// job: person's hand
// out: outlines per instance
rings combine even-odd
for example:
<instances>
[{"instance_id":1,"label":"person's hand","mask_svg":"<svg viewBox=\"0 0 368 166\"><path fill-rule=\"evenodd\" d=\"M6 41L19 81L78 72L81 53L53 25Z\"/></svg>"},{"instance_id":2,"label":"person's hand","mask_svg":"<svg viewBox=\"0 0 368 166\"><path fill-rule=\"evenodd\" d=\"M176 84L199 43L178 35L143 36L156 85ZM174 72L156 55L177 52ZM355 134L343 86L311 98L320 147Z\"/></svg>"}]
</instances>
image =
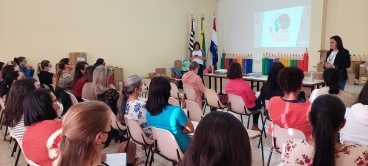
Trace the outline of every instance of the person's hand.
<instances>
[{"instance_id":1,"label":"person's hand","mask_svg":"<svg viewBox=\"0 0 368 166\"><path fill-rule=\"evenodd\" d=\"M188 134L189 132L184 126L182 131L184 134Z\"/></svg>"},{"instance_id":2,"label":"person's hand","mask_svg":"<svg viewBox=\"0 0 368 166\"><path fill-rule=\"evenodd\" d=\"M29 69L33 70L33 66L27 64Z\"/></svg>"},{"instance_id":3,"label":"person's hand","mask_svg":"<svg viewBox=\"0 0 368 166\"><path fill-rule=\"evenodd\" d=\"M327 68L334 68L334 65L330 64L329 62L325 62L324 66Z\"/></svg>"},{"instance_id":4,"label":"person's hand","mask_svg":"<svg viewBox=\"0 0 368 166\"><path fill-rule=\"evenodd\" d=\"M105 153L101 153L101 162L105 162L107 158L106 154Z\"/></svg>"}]
</instances>

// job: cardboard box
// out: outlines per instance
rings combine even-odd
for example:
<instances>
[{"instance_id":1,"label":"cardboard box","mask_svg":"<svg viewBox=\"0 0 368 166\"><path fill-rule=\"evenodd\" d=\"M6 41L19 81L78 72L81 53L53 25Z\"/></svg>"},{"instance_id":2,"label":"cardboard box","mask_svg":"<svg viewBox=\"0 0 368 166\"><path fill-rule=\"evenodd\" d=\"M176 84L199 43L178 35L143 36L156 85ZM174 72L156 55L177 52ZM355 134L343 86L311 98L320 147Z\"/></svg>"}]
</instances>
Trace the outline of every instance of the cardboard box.
<instances>
[{"instance_id":1,"label":"cardboard box","mask_svg":"<svg viewBox=\"0 0 368 166\"><path fill-rule=\"evenodd\" d=\"M361 63L362 65L362 61L352 61L350 67L348 68L347 69L348 72L357 73L359 73L359 67Z\"/></svg>"},{"instance_id":2,"label":"cardboard box","mask_svg":"<svg viewBox=\"0 0 368 166\"><path fill-rule=\"evenodd\" d=\"M323 72L324 70L324 64L320 63L318 63L317 66L317 72Z\"/></svg>"},{"instance_id":3,"label":"cardboard box","mask_svg":"<svg viewBox=\"0 0 368 166\"><path fill-rule=\"evenodd\" d=\"M359 85L364 86L368 78L368 76L360 76L359 79Z\"/></svg>"},{"instance_id":4,"label":"cardboard box","mask_svg":"<svg viewBox=\"0 0 368 166\"><path fill-rule=\"evenodd\" d=\"M182 61L180 60L175 60L174 63L174 67L180 70L182 70Z\"/></svg>"},{"instance_id":5,"label":"cardboard box","mask_svg":"<svg viewBox=\"0 0 368 166\"><path fill-rule=\"evenodd\" d=\"M347 73L348 75L348 79L346 83L346 84L351 85L355 85L355 79L358 79L359 78L359 74L357 73L353 73L349 72Z\"/></svg>"},{"instance_id":6,"label":"cardboard box","mask_svg":"<svg viewBox=\"0 0 368 166\"><path fill-rule=\"evenodd\" d=\"M165 77L166 75L166 68L156 68L155 71L156 75L159 75Z\"/></svg>"},{"instance_id":7,"label":"cardboard box","mask_svg":"<svg viewBox=\"0 0 368 166\"><path fill-rule=\"evenodd\" d=\"M151 79L155 77L156 77L156 73L152 73L154 72L147 74L149 75L149 79L150 77Z\"/></svg>"},{"instance_id":8,"label":"cardboard box","mask_svg":"<svg viewBox=\"0 0 368 166\"><path fill-rule=\"evenodd\" d=\"M85 52L70 52L70 60L74 63L72 64L77 64L77 63L82 61L87 62L87 57Z\"/></svg>"},{"instance_id":9,"label":"cardboard box","mask_svg":"<svg viewBox=\"0 0 368 166\"><path fill-rule=\"evenodd\" d=\"M363 75L363 76L368 74L368 71L367 70L368 64L361 64L359 67L359 75Z\"/></svg>"},{"instance_id":10,"label":"cardboard box","mask_svg":"<svg viewBox=\"0 0 368 166\"><path fill-rule=\"evenodd\" d=\"M120 68L116 67L114 68L113 69L114 85L117 90L120 90L122 85L122 83L124 80L124 72L123 68Z\"/></svg>"},{"instance_id":11,"label":"cardboard box","mask_svg":"<svg viewBox=\"0 0 368 166\"><path fill-rule=\"evenodd\" d=\"M314 79L319 80L323 80L323 72L315 72L307 71L309 72L304 72L304 75L307 80L310 76L310 73L314 73L313 74Z\"/></svg>"},{"instance_id":12,"label":"cardboard box","mask_svg":"<svg viewBox=\"0 0 368 166\"><path fill-rule=\"evenodd\" d=\"M317 52L320 52L320 61L318 62L325 62L326 61L327 53L330 51L328 50L320 50Z\"/></svg>"}]
</instances>

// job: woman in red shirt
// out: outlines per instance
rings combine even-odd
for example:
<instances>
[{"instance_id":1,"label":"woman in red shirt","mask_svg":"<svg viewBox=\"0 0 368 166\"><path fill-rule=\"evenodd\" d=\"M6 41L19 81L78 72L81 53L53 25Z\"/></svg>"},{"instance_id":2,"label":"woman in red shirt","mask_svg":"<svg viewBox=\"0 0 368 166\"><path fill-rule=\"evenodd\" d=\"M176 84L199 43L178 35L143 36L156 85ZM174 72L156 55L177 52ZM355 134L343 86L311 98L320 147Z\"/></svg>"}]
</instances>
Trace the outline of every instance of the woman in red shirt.
<instances>
[{"instance_id":1,"label":"woman in red shirt","mask_svg":"<svg viewBox=\"0 0 368 166\"><path fill-rule=\"evenodd\" d=\"M239 96L241 96L246 106L249 111L256 111L260 109L261 107L261 99L257 98L255 94L250 86L247 82L242 79L243 75L241 67L239 63L232 63L229 68L227 74L227 76L229 80L225 86L225 90L227 94L233 94ZM260 113L255 113L257 114L253 114L253 123L252 130L262 131L258 128L258 121Z\"/></svg>"},{"instance_id":2,"label":"woman in red shirt","mask_svg":"<svg viewBox=\"0 0 368 166\"><path fill-rule=\"evenodd\" d=\"M72 84L73 91L73 95L77 98L78 102L82 102L82 90L85 83L86 83L84 78L85 68L89 67L88 66L88 63L84 62L78 62L76 66L75 71L74 78Z\"/></svg>"}]
</instances>

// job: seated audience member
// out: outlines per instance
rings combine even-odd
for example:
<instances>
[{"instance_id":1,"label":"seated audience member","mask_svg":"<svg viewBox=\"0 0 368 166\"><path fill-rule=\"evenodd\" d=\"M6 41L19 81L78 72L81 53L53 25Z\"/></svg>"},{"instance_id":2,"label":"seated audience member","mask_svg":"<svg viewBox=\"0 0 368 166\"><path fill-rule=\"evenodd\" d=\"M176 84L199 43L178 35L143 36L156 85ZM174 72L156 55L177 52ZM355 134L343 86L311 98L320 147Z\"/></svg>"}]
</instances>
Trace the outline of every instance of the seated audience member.
<instances>
[{"instance_id":1,"label":"seated audience member","mask_svg":"<svg viewBox=\"0 0 368 166\"><path fill-rule=\"evenodd\" d=\"M2 83L3 79L2 74L2 70L4 66L5 68L5 63L4 62L0 62L0 85Z\"/></svg>"},{"instance_id":2,"label":"seated audience member","mask_svg":"<svg viewBox=\"0 0 368 166\"><path fill-rule=\"evenodd\" d=\"M366 83L362 89L360 93L357 101L351 108L347 108L345 115L346 121L346 122L345 126L341 129L340 134L340 139L345 142L346 141L352 143L354 143L364 145L368 145L368 132L364 132L368 130L368 83Z\"/></svg>"},{"instance_id":3,"label":"seated audience member","mask_svg":"<svg viewBox=\"0 0 368 166\"><path fill-rule=\"evenodd\" d=\"M110 132L111 120L110 118L111 110L106 104L98 101L87 101L85 102L79 103L71 107L69 111L65 115L62 124L62 136L60 146L60 155L57 160L58 166L64 166L79 165L77 166L101 165L101 161L106 159L101 159L100 154L105 145L105 143L108 139L108 133ZM127 159L128 165L135 164L136 159L135 158L136 146L134 143L130 142L128 146L127 154L128 158Z\"/></svg>"},{"instance_id":4,"label":"seated audience member","mask_svg":"<svg viewBox=\"0 0 368 166\"><path fill-rule=\"evenodd\" d=\"M282 160L284 165L303 165L326 166L337 166L360 165L368 165L367 155L368 147L360 145L343 145L337 142L337 136L339 131L345 124L344 116L346 111L344 103L338 97L328 94L317 97L313 103L309 116L310 123L313 129L312 135L313 135L312 139L307 140L305 139L295 139L285 142L282 147Z\"/></svg>"},{"instance_id":5,"label":"seated audience member","mask_svg":"<svg viewBox=\"0 0 368 166\"><path fill-rule=\"evenodd\" d=\"M203 85L201 77L198 75L197 74L200 66L199 65L196 61L192 61L189 67L190 71L184 74L182 78L183 85L186 86L192 87L195 91L195 96L196 94L195 101L199 106L201 109L202 107L202 97L204 93L204 85ZM183 107L185 107L185 100L183 96L182 99Z\"/></svg>"},{"instance_id":6,"label":"seated audience member","mask_svg":"<svg viewBox=\"0 0 368 166\"><path fill-rule=\"evenodd\" d=\"M192 143L185 152L184 158L179 165L183 166L251 166L252 162L251 149L248 133L243 125L236 117L231 114L226 112L221 112L215 111L205 115L198 125L194 134L194 138Z\"/></svg>"},{"instance_id":7,"label":"seated audience member","mask_svg":"<svg viewBox=\"0 0 368 166\"><path fill-rule=\"evenodd\" d=\"M60 143L61 135L60 137L62 124L60 120L57 120L58 114L60 115L62 111L62 105L55 96L50 89L44 89L31 92L25 98L23 104L24 120L24 124L27 128L24 134L22 143L23 151L24 155L30 160L39 165L46 166L51 166L56 164L55 160L58 156L58 147L53 147Z\"/></svg>"},{"instance_id":8,"label":"seated audience member","mask_svg":"<svg viewBox=\"0 0 368 166\"><path fill-rule=\"evenodd\" d=\"M351 94L345 91L341 90L339 83L340 81L340 72L336 69L332 68L328 68L324 70L323 75L324 82L326 83L326 86L320 89L317 89L313 90L310 96L309 101L311 102L320 95L325 94L330 94L334 95L338 97L342 100L346 107L350 107L349 108L353 105L356 100Z\"/></svg>"},{"instance_id":9,"label":"seated audience member","mask_svg":"<svg viewBox=\"0 0 368 166\"><path fill-rule=\"evenodd\" d=\"M78 102L82 102L82 90L85 83L86 83L84 78L85 70L88 66L88 63L84 62L78 62L76 66L75 71L74 78L72 83L73 95L77 98Z\"/></svg>"},{"instance_id":10,"label":"seated audience member","mask_svg":"<svg viewBox=\"0 0 368 166\"><path fill-rule=\"evenodd\" d=\"M225 90L227 94L233 94L239 96L241 96L248 110L252 112L252 111L256 111L260 109L262 105L261 104L261 99L256 97L255 94L250 86L247 82L242 79L243 76L240 64L238 63L232 63L229 68L227 74L227 76L229 80L225 86ZM260 113L252 114L253 118L253 123L252 130L262 131L258 128L258 121Z\"/></svg>"},{"instance_id":11,"label":"seated audience member","mask_svg":"<svg viewBox=\"0 0 368 166\"><path fill-rule=\"evenodd\" d=\"M284 91L282 90L281 89L277 81L277 77L280 70L284 68L284 66L283 64L279 62L274 62L276 63L273 63L270 69L270 70L267 81L262 85L260 96L263 100L270 100L272 97L277 96L282 96L284 95Z\"/></svg>"},{"instance_id":12,"label":"seated audience member","mask_svg":"<svg viewBox=\"0 0 368 166\"><path fill-rule=\"evenodd\" d=\"M302 87L302 82L304 78L304 74L302 70L296 67L286 67L279 72L277 79L281 89L284 91L284 96L282 97L277 96L270 99L269 104L269 113L273 123L283 128L293 128L302 131L305 135L308 140L312 137L312 129L309 123L308 119L308 115L310 111L311 103L307 101L308 102L302 102L298 101L298 95ZM269 128L269 133L272 134L272 123Z\"/></svg>"},{"instance_id":13,"label":"seated audience member","mask_svg":"<svg viewBox=\"0 0 368 166\"><path fill-rule=\"evenodd\" d=\"M124 80L123 85L117 106L118 106L118 111L117 118L120 122L124 122L124 116L129 119L136 121L143 130L145 134L148 138L153 139L152 132L150 128L148 127L146 117L146 104L144 101L140 101L138 98L139 95L142 91L142 79L140 76L136 75L130 75Z\"/></svg>"},{"instance_id":14,"label":"seated audience member","mask_svg":"<svg viewBox=\"0 0 368 166\"><path fill-rule=\"evenodd\" d=\"M14 58L14 60L19 67L20 71L26 76L24 77L33 77L34 73L34 70L32 66L27 64L27 61L25 57L17 57L19 58Z\"/></svg>"},{"instance_id":15,"label":"seated audience member","mask_svg":"<svg viewBox=\"0 0 368 166\"><path fill-rule=\"evenodd\" d=\"M71 85L73 80L73 76L70 73L70 71L74 69L76 67L74 65L69 58L64 58L59 62L58 66L59 70L56 74L55 76L56 78L56 87L63 88L61 89L67 90L71 90Z\"/></svg>"},{"instance_id":16,"label":"seated audience member","mask_svg":"<svg viewBox=\"0 0 368 166\"><path fill-rule=\"evenodd\" d=\"M93 92L92 89L93 76L94 70L97 68L94 66L88 66L85 70L84 76L85 82L85 83L82 89L82 97L83 99L92 100L96 100L96 97Z\"/></svg>"},{"instance_id":17,"label":"seated audience member","mask_svg":"<svg viewBox=\"0 0 368 166\"><path fill-rule=\"evenodd\" d=\"M110 106L111 109L115 115L116 115L118 111L117 108L117 101L119 98L119 94L115 89L111 88L110 84L108 83L108 79L111 71L106 67L104 66L97 66L93 74L93 81L92 85L93 89L93 92L96 97L96 99L105 103Z\"/></svg>"},{"instance_id":18,"label":"seated audience member","mask_svg":"<svg viewBox=\"0 0 368 166\"><path fill-rule=\"evenodd\" d=\"M99 57L96 61L96 62L93 66L97 67L100 66L105 66L106 65L104 59L100 58Z\"/></svg>"},{"instance_id":19,"label":"seated audience member","mask_svg":"<svg viewBox=\"0 0 368 166\"><path fill-rule=\"evenodd\" d=\"M54 91L53 87L51 86L53 77L54 77L54 74L50 72L52 70L52 66L49 60L44 60L39 64L38 69L38 74L37 74L39 78L40 83L44 86L46 86L53 90Z\"/></svg>"},{"instance_id":20,"label":"seated audience member","mask_svg":"<svg viewBox=\"0 0 368 166\"><path fill-rule=\"evenodd\" d=\"M8 93L10 89L14 83L15 82L18 80L20 80L24 78L24 74L22 72L18 71L13 71L11 72L6 74L6 77L1 86L1 91L0 95L4 102L5 101L7 100L6 96Z\"/></svg>"},{"instance_id":21,"label":"seated audience member","mask_svg":"<svg viewBox=\"0 0 368 166\"><path fill-rule=\"evenodd\" d=\"M26 79L22 79L15 82L10 89L7 99L6 107L4 111L4 120L3 124L9 126L10 135L18 141L22 141L24 133L26 129L25 125L24 124L24 119L23 112L24 108L22 104L26 95L36 90L36 80L32 78L24 78Z\"/></svg>"},{"instance_id":22,"label":"seated audience member","mask_svg":"<svg viewBox=\"0 0 368 166\"><path fill-rule=\"evenodd\" d=\"M170 84L168 80L163 77L156 77L151 80L146 107L147 109L147 113L146 117L148 125L149 126L160 128L167 130L171 132L175 138L182 152L186 150L189 145L189 139L186 133L193 133L194 129L193 125L182 109L178 106L173 106L168 103L168 100L170 96Z\"/></svg>"}]
</instances>

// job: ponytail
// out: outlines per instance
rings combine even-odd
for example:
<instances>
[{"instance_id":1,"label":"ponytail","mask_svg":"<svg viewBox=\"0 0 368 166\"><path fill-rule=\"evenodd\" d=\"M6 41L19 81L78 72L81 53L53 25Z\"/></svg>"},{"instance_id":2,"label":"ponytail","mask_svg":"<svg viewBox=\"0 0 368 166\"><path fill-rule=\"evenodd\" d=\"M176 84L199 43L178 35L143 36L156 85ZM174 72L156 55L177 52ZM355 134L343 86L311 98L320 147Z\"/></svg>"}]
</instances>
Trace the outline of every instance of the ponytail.
<instances>
[{"instance_id":1,"label":"ponytail","mask_svg":"<svg viewBox=\"0 0 368 166\"><path fill-rule=\"evenodd\" d=\"M21 56L17 58L17 57L14 58L14 62L19 66L19 63L24 61L26 58Z\"/></svg>"},{"instance_id":2,"label":"ponytail","mask_svg":"<svg viewBox=\"0 0 368 166\"><path fill-rule=\"evenodd\" d=\"M329 88L329 94L338 94L340 89L339 83L340 79L340 73L337 69L331 68L327 68L329 69L325 69L323 73L323 78L326 84Z\"/></svg>"},{"instance_id":3,"label":"ponytail","mask_svg":"<svg viewBox=\"0 0 368 166\"><path fill-rule=\"evenodd\" d=\"M128 98L128 96L124 88L124 86L122 86L122 90L120 91L120 95L117 105L118 111L117 116L117 120L118 118L119 122L123 122L125 121L124 118L125 113L126 109L126 105Z\"/></svg>"},{"instance_id":4,"label":"ponytail","mask_svg":"<svg viewBox=\"0 0 368 166\"><path fill-rule=\"evenodd\" d=\"M340 85L338 84L330 84L329 88L329 92L328 90L329 94L338 94L340 90Z\"/></svg>"},{"instance_id":5,"label":"ponytail","mask_svg":"<svg viewBox=\"0 0 368 166\"><path fill-rule=\"evenodd\" d=\"M19 65L18 57L17 59L16 57L13 59L16 64Z\"/></svg>"},{"instance_id":6,"label":"ponytail","mask_svg":"<svg viewBox=\"0 0 368 166\"><path fill-rule=\"evenodd\" d=\"M335 140L334 136L335 131L333 129L330 117L328 113L326 112L320 112L318 116L317 123L319 125L313 127L313 135L315 138L315 150L313 162L313 165L318 166L335 166L334 148Z\"/></svg>"},{"instance_id":7,"label":"ponytail","mask_svg":"<svg viewBox=\"0 0 368 166\"><path fill-rule=\"evenodd\" d=\"M37 67L38 65L37 70L38 75L42 70L41 67L41 63L38 63Z\"/></svg>"}]
</instances>

